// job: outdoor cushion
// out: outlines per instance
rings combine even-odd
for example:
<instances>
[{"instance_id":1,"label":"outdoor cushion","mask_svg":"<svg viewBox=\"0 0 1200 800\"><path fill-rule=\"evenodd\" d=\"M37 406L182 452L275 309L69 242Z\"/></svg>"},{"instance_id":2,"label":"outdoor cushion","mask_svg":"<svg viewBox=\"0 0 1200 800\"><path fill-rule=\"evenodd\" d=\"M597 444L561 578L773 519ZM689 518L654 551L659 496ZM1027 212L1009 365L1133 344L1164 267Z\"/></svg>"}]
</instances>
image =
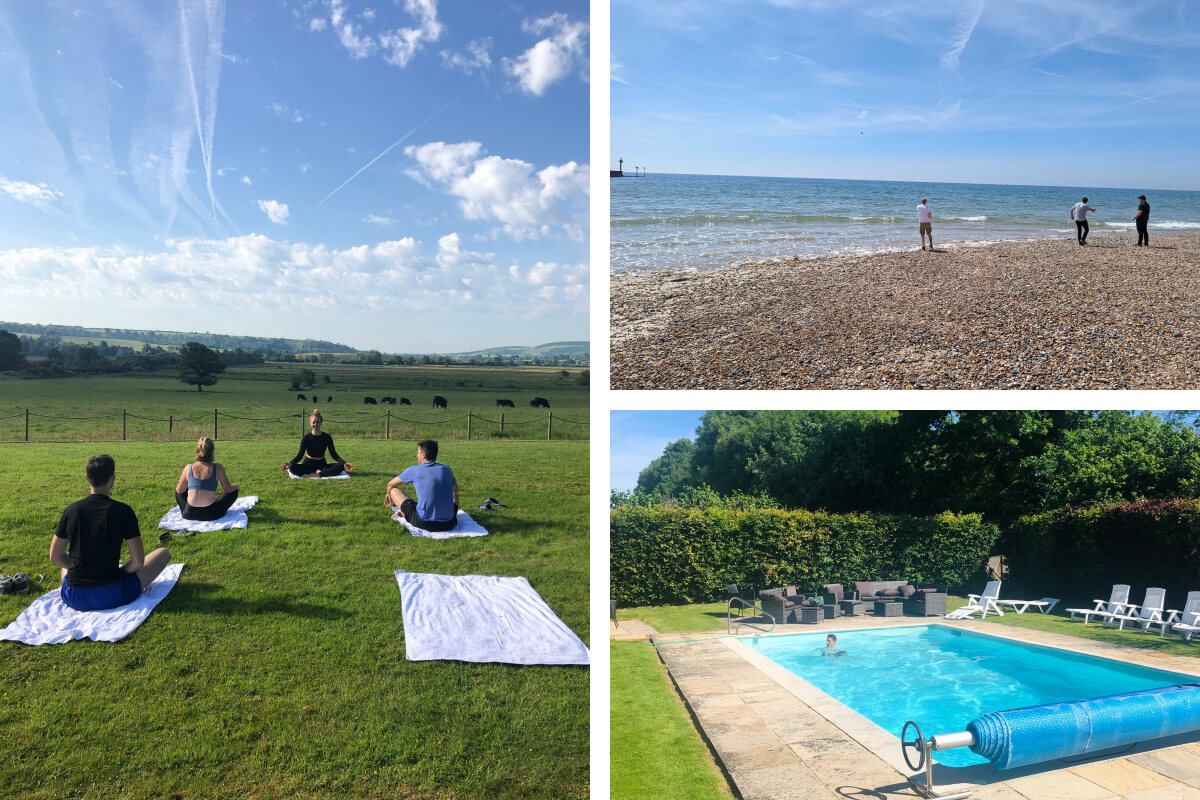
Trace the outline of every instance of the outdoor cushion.
<instances>
[{"instance_id":1,"label":"outdoor cushion","mask_svg":"<svg viewBox=\"0 0 1200 800\"><path fill-rule=\"evenodd\" d=\"M881 594L886 597L894 597L899 596L900 593L898 589L894 588L884 590Z\"/></svg>"},{"instance_id":2,"label":"outdoor cushion","mask_svg":"<svg viewBox=\"0 0 1200 800\"><path fill-rule=\"evenodd\" d=\"M824 587L824 599L826 603L839 603L844 600L844 591L841 584L826 584Z\"/></svg>"},{"instance_id":3,"label":"outdoor cushion","mask_svg":"<svg viewBox=\"0 0 1200 800\"><path fill-rule=\"evenodd\" d=\"M911 584L900 587L900 593L903 597L908 598L913 596L917 590Z\"/></svg>"},{"instance_id":4,"label":"outdoor cushion","mask_svg":"<svg viewBox=\"0 0 1200 800\"><path fill-rule=\"evenodd\" d=\"M866 581L858 581L854 583L855 591L859 594L860 599L874 595L874 587L872 582Z\"/></svg>"}]
</instances>

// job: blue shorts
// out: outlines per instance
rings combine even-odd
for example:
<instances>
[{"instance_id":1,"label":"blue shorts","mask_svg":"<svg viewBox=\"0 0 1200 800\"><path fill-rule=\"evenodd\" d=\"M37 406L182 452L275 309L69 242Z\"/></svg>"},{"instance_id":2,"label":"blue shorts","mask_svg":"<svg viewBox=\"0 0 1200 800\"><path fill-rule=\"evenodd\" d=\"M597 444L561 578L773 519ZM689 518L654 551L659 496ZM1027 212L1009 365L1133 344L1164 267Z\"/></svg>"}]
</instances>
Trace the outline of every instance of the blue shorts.
<instances>
[{"instance_id":1,"label":"blue shorts","mask_svg":"<svg viewBox=\"0 0 1200 800\"><path fill-rule=\"evenodd\" d=\"M112 583L96 587L69 587L64 578L61 590L62 601L69 607L78 611L104 610L119 607L132 602L140 596L142 589L140 578L135 574L122 571L121 577Z\"/></svg>"}]
</instances>

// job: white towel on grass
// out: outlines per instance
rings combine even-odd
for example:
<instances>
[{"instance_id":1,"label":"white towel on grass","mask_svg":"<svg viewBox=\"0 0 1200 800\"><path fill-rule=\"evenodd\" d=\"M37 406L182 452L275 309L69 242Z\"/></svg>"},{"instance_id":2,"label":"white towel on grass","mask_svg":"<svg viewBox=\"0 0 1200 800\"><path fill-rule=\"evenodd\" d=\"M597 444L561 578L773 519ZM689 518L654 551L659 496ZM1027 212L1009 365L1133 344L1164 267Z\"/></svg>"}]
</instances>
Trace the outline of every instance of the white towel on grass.
<instances>
[{"instance_id":1,"label":"white towel on grass","mask_svg":"<svg viewBox=\"0 0 1200 800\"><path fill-rule=\"evenodd\" d=\"M308 476L298 476L294 474L289 470L286 470L288 476L293 479L302 479L309 480L316 479L320 480L331 479L350 479L350 474L344 471L339 474L331 476L318 476L314 477Z\"/></svg>"},{"instance_id":2,"label":"white towel on grass","mask_svg":"<svg viewBox=\"0 0 1200 800\"><path fill-rule=\"evenodd\" d=\"M183 518L179 509L175 507L165 514L159 524L157 528L175 531L186 531L193 532L223 530L238 528L246 528L248 524L247 510L253 507L259 501L257 496L238 497L224 516L216 520L210 521L187 520Z\"/></svg>"},{"instance_id":3,"label":"white towel on grass","mask_svg":"<svg viewBox=\"0 0 1200 800\"><path fill-rule=\"evenodd\" d=\"M463 510L458 511L455 527L448 531L430 531L419 528L409 523L397 509L391 518L405 526L413 536L417 536L435 539L443 539L459 537L475 537L488 535L488 531L480 525Z\"/></svg>"},{"instance_id":4,"label":"white towel on grass","mask_svg":"<svg viewBox=\"0 0 1200 800\"><path fill-rule=\"evenodd\" d=\"M38 598L9 625L0 632L0 640L16 641L31 645L56 644L87 638L97 641L116 642L126 637L146 619L157 604L166 597L178 580L183 564L169 564L150 586L146 588L136 600L124 606L106 610L80 612L66 606L61 599L61 586Z\"/></svg>"},{"instance_id":5,"label":"white towel on grass","mask_svg":"<svg viewBox=\"0 0 1200 800\"><path fill-rule=\"evenodd\" d=\"M555 665L589 665L589 653L579 637L560 620L524 577L460 576L408 572L396 569L395 573L401 592L406 659L411 661L436 660Z\"/></svg>"}]
</instances>

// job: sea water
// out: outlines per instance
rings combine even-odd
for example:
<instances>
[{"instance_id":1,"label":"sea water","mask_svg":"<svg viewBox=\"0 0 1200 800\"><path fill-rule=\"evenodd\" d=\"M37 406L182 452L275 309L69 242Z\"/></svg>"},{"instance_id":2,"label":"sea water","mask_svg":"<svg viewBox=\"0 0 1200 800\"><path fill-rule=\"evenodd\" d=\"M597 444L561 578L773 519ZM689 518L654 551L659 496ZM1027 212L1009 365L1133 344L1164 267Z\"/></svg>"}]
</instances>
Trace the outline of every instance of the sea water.
<instances>
[{"instance_id":1,"label":"sea water","mask_svg":"<svg viewBox=\"0 0 1200 800\"><path fill-rule=\"evenodd\" d=\"M1097 211L1088 215L1092 236L1122 236L1137 240L1133 220L1140 194L1146 194L1151 207L1150 238L1177 233L1200 233L1200 192L1122 188L1066 187L659 174L611 179L611 269L720 269L743 263L798 257L811 258L918 249L920 242L915 208L923 197L929 200L936 246L971 246L993 242L1075 237L1075 226L1069 216L1070 208L1084 196Z\"/></svg>"},{"instance_id":2,"label":"sea water","mask_svg":"<svg viewBox=\"0 0 1200 800\"><path fill-rule=\"evenodd\" d=\"M915 720L926 736L963 731L969 722L990 712L1139 691L1195 681L1194 677L937 625L918 625L885 629L837 631L838 645L846 654L835 658L824 654L826 632L793 635L742 638L751 647L899 738L906 721ZM951 767L987 762L964 748L937 752L935 760Z\"/></svg>"}]
</instances>

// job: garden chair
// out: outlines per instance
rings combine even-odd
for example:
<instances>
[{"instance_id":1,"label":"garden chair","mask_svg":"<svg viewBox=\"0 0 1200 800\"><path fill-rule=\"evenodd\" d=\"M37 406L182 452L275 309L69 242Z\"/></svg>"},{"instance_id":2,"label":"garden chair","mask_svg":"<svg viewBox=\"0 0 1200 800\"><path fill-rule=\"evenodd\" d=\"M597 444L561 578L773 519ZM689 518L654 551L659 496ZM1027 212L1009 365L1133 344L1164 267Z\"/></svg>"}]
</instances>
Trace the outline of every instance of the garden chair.
<instances>
[{"instance_id":1,"label":"garden chair","mask_svg":"<svg viewBox=\"0 0 1200 800\"><path fill-rule=\"evenodd\" d=\"M1179 634L1184 640L1189 641L1194 634L1200 630L1200 592L1189 592L1188 601L1178 620L1169 624L1170 632Z\"/></svg>"},{"instance_id":2,"label":"garden chair","mask_svg":"<svg viewBox=\"0 0 1200 800\"><path fill-rule=\"evenodd\" d=\"M1159 627L1161 636L1165 636L1173 623L1181 620L1181 616L1187 608L1192 607L1194 603L1200 606L1200 591L1193 591L1188 593L1186 601L1184 606L1184 610L1167 610L1164 612L1166 616L1160 620L1149 622L1146 627L1147 632L1152 627L1157 625Z\"/></svg>"},{"instance_id":3,"label":"garden chair","mask_svg":"<svg viewBox=\"0 0 1200 800\"><path fill-rule=\"evenodd\" d=\"M1002 581L989 581L981 595L968 594L968 604L945 615L945 619L966 619L972 614L978 612L981 618L985 617L989 610L1002 617L1004 613L997 603Z\"/></svg>"},{"instance_id":4,"label":"garden chair","mask_svg":"<svg viewBox=\"0 0 1200 800\"><path fill-rule=\"evenodd\" d=\"M1088 609L1079 608L1067 609L1071 620L1078 620L1082 614L1082 620L1086 625L1090 620L1090 616L1100 616L1123 613L1131 606L1128 602L1130 586L1122 584L1112 586L1109 601L1094 600L1095 607Z\"/></svg>"},{"instance_id":5,"label":"garden chair","mask_svg":"<svg viewBox=\"0 0 1200 800\"><path fill-rule=\"evenodd\" d=\"M1143 605L1139 606L1130 605L1123 612L1104 615L1101 620L1101 625L1117 624L1118 628L1123 630L1124 624L1128 622L1139 624L1142 632L1146 632L1150 623L1162 623L1165 603L1165 589L1153 587L1146 589Z\"/></svg>"}]
</instances>

